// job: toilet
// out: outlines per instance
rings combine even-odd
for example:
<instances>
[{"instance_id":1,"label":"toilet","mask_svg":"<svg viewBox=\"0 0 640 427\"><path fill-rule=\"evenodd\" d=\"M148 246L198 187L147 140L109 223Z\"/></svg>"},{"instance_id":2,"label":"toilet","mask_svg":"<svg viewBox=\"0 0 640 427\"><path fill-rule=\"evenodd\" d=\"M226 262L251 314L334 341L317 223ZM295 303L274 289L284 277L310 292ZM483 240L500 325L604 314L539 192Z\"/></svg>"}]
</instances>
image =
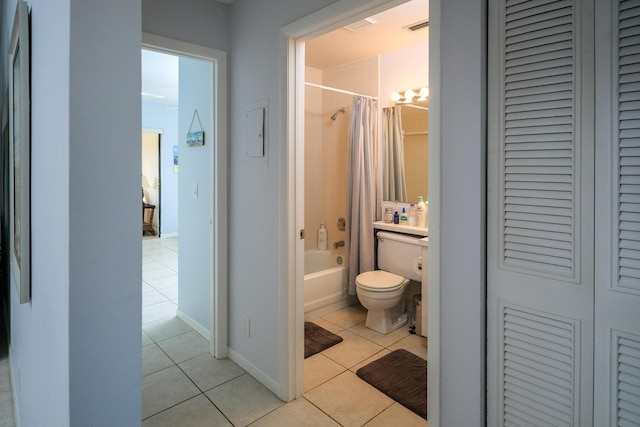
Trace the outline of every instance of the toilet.
<instances>
[{"instance_id":1,"label":"toilet","mask_svg":"<svg viewBox=\"0 0 640 427\"><path fill-rule=\"evenodd\" d=\"M420 237L384 231L378 231L376 235L377 241L377 263L379 270L361 273L355 278L357 296L360 302L368 311L365 326L379 333L386 334L406 324L407 320L407 315L404 310L404 291L410 280L421 282L422 248L419 242Z\"/></svg>"}]
</instances>

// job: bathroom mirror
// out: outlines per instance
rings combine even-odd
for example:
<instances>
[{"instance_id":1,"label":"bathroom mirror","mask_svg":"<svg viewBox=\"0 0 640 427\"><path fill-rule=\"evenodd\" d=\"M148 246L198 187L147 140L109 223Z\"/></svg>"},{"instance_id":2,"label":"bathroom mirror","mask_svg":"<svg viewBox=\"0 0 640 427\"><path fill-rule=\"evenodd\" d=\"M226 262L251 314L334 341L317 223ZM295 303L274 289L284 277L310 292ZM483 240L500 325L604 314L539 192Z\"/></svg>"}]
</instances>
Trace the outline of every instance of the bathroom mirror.
<instances>
[{"instance_id":1,"label":"bathroom mirror","mask_svg":"<svg viewBox=\"0 0 640 427\"><path fill-rule=\"evenodd\" d=\"M399 104L393 107L384 108L382 120L383 128L382 132L383 188L383 201L417 203L419 195L425 197L428 193L428 101L409 104Z\"/></svg>"}]
</instances>

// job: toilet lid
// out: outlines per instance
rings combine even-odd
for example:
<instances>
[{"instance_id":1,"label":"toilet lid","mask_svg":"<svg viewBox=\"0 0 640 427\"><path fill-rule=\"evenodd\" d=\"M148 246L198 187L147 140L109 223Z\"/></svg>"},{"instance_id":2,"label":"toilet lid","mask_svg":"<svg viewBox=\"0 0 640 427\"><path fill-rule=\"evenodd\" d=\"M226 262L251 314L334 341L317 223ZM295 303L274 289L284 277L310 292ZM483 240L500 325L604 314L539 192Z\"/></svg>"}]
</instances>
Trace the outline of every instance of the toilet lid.
<instances>
[{"instance_id":1,"label":"toilet lid","mask_svg":"<svg viewBox=\"0 0 640 427\"><path fill-rule=\"evenodd\" d=\"M404 284L406 278L395 274L380 270L361 273L356 278L356 284L365 289L372 291L389 291L396 290Z\"/></svg>"}]
</instances>

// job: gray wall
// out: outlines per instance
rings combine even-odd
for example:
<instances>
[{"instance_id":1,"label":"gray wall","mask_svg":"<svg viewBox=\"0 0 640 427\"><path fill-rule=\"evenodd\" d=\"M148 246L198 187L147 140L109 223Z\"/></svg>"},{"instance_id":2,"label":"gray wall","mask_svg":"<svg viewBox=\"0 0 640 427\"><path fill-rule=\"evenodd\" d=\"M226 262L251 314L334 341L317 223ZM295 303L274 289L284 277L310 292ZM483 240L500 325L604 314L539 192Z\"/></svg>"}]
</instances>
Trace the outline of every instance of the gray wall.
<instances>
[{"instance_id":1,"label":"gray wall","mask_svg":"<svg viewBox=\"0 0 640 427\"><path fill-rule=\"evenodd\" d=\"M280 379L285 349L281 347L280 300L286 231L280 227L285 205L282 121L280 27L333 2L329 0L238 0L230 7L208 0L142 0L142 9L135 0L72 2L65 0L31 0L33 15L33 236L33 302L19 306L12 291L12 364L19 377L18 394L19 414L23 425L136 425L140 418L140 298L139 179L140 151L137 142L140 135L140 21L144 31L231 52L230 108L229 343L234 350L276 383ZM443 54L439 73L442 77L441 137L443 141L440 207L441 226L440 303L443 319L440 329L441 414L440 425L477 425L484 420L483 295L483 135L484 34L482 5L474 0L435 1L441 21ZM244 105L268 99L267 160L245 158L243 128ZM5 57L15 1L7 0L4 5L1 53ZM241 316L251 317L252 338L243 337Z\"/></svg>"},{"instance_id":2,"label":"gray wall","mask_svg":"<svg viewBox=\"0 0 640 427\"><path fill-rule=\"evenodd\" d=\"M142 30L145 32L199 45L222 50L228 50L229 44L229 11L228 6L214 0L142 0Z\"/></svg>"},{"instance_id":3,"label":"gray wall","mask_svg":"<svg viewBox=\"0 0 640 427\"><path fill-rule=\"evenodd\" d=\"M140 420L140 358L141 262L139 180L140 149L132 140L140 140L140 4L135 1L102 2L98 1L32 0L32 53L31 57L32 199L32 301L19 305L13 282L11 286L11 357L15 383L17 412L21 425L135 425ZM5 58L16 1L7 1L3 13L1 54Z\"/></svg>"},{"instance_id":4,"label":"gray wall","mask_svg":"<svg viewBox=\"0 0 640 427\"><path fill-rule=\"evenodd\" d=\"M281 130L282 116L281 81L282 63L281 59L280 28L329 4L331 0L310 0L306 1L288 0L269 1L259 0L236 0L231 7L230 33L232 78L229 92L231 125L230 165L229 228L229 346L277 384L284 368L279 362L288 350L281 345L284 333L280 323L281 311L287 309L280 306L282 285L287 279L282 274L288 256L283 250L288 238L286 229L281 229L282 219L286 209L286 195L284 191L285 143ZM269 104L265 133L267 142L266 159L245 157L244 106L266 99ZM251 337L244 337L242 316L251 318Z\"/></svg>"},{"instance_id":5,"label":"gray wall","mask_svg":"<svg viewBox=\"0 0 640 427\"><path fill-rule=\"evenodd\" d=\"M433 0L430 4L430 158L430 164L438 166L429 170L429 183L440 182L440 187L430 186L429 221L440 226L430 230L429 264L438 266L439 276L433 276L431 267L429 281L435 280L439 289L439 298L430 293L429 310L436 309L440 314L439 329L434 333L439 339L429 341L429 372L439 379L440 394L436 397L440 411L440 419L430 418L429 422L444 426L479 426L485 423L485 288L486 243L485 236L486 173L485 169L486 145L486 2L473 0Z\"/></svg>"},{"instance_id":6,"label":"gray wall","mask_svg":"<svg viewBox=\"0 0 640 427\"><path fill-rule=\"evenodd\" d=\"M105 2L98 0L72 1L70 25L69 116L69 203L69 360L70 416L72 425L130 425L139 421L141 404L138 397L141 389L140 344L141 289L140 178L141 151L139 145L130 143L139 139L141 127L140 68L141 19L139 2L128 0ZM48 174L44 171L37 174L46 186ZM48 168L56 168L50 156L46 161ZM44 206L36 212L45 217L48 211ZM43 66L40 72L47 73Z\"/></svg>"}]
</instances>

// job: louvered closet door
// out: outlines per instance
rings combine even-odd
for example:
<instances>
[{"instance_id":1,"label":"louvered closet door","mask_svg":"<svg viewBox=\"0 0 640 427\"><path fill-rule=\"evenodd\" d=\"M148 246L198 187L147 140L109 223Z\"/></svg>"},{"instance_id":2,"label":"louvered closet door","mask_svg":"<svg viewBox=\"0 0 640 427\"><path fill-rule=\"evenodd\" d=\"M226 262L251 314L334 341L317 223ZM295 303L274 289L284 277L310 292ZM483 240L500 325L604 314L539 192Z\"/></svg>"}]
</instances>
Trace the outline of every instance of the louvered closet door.
<instances>
[{"instance_id":1,"label":"louvered closet door","mask_svg":"<svg viewBox=\"0 0 640 427\"><path fill-rule=\"evenodd\" d=\"M595 323L596 327L595 374L595 425L640 426L640 0L598 0L596 12L596 124L596 148L597 152L596 175L596 298Z\"/></svg>"},{"instance_id":2,"label":"louvered closet door","mask_svg":"<svg viewBox=\"0 0 640 427\"><path fill-rule=\"evenodd\" d=\"M593 204L594 168L593 55L593 1L575 0L489 0L488 170L487 337L488 426L588 426L592 424L593 385L594 229Z\"/></svg>"}]
</instances>

